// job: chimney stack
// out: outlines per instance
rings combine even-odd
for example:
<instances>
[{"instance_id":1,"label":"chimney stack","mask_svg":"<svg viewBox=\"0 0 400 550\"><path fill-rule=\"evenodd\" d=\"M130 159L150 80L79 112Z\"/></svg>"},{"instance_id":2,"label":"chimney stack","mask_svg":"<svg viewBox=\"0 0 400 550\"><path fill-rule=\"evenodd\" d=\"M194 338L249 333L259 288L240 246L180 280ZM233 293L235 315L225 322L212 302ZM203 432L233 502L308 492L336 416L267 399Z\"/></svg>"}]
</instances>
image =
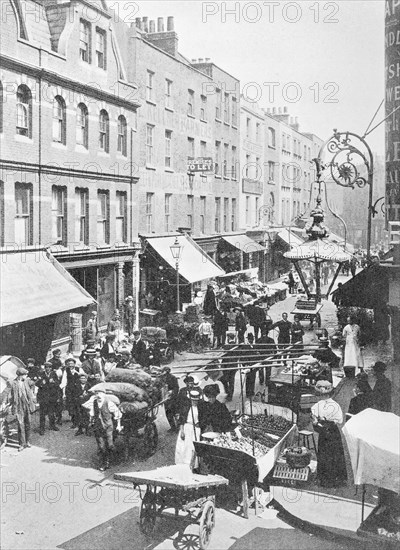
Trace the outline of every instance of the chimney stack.
<instances>
[{"instance_id":1,"label":"chimney stack","mask_svg":"<svg viewBox=\"0 0 400 550\"><path fill-rule=\"evenodd\" d=\"M288 112L288 108L285 106L283 109L283 114L287 114Z\"/></svg>"},{"instance_id":2,"label":"chimney stack","mask_svg":"<svg viewBox=\"0 0 400 550\"><path fill-rule=\"evenodd\" d=\"M136 25L137 28L140 29L141 29L141 17L140 19L139 17L135 19Z\"/></svg>"},{"instance_id":3,"label":"chimney stack","mask_svg":"<svg viewBox=\"0 0 400 550\"><path fill-rule=\"evenodd\" d=\"M155 20L150 21L150 29L148 29L148 17L143 17L142 22L142 29L145 33L149 33L145 39L160 49L173 56L176 56L178 52L178 38L177 34L174 30L174 18L170 15L167 19L167 31L164 30L164 20L161 16L157 18L157 32L156 29Z\"/></svg>"},{"instance_id":4,"label":"chimney stack","mask_svg":"<svg viewBox=\"0 0 400 550\"><path fill-rule=\"evenodd\" d=\"M274 106L272 109L272 114L275 115L276 115L276 109Z\"/></svg>"},{"instance_id":5,"label":"chimney stack","mask_svg":"<svg viewBox=\"0 0 400 550\"><path fill-rule=\"evenodd\" d=\"M167 21L167 31L174 31L174 17L172 16L168 16Z\"/></svg>"},{"instance_id":6,"label":"chimney stack","mask_svg":"<svg viewBox=\"0 0 400 550\"><path fill-rule=\"evenodd\" d=\"M210 58L205 58L205 62L208 63L210 62Z\"/></svg>"},{"instance_id":7,"label":"chimney stack","mask_svg":"<svg viewBox=\"0 0 400 550\"><path fill-rule=\"evenodd\" d=\"M198 61L198 63L203 63L203 58L199 58Z\"/></svg>"}]
</instances>

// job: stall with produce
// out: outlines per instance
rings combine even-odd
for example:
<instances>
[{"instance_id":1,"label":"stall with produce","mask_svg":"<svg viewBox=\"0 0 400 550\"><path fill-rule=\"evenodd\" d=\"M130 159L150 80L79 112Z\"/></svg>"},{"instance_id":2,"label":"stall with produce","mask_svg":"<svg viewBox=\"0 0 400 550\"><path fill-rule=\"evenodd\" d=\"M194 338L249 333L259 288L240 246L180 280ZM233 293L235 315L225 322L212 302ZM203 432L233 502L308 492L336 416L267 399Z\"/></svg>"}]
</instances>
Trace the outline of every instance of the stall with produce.
<instances>
[{"instance_id":1,"label":"stall with produce","mask_svg":"<svg viewBox=\"0 0 400 550\"><path fill-rule=\"evenodd\" d=\"M233 487L240 487L242 496L244 518L248 518L249 498L249 490L261 484L266 476L273 468L284 447L290 445L296 434L296 426L289 420L277 415L264 413L255 415L243 415L239 420L238 426L234 432L226 434L214 434L206 441L195 441L194 444L197 454L211 473L226 476Z\"/></svg>"},{"instance_id":2,"label":"stall with produce","mask_svg":"<svg viewBox=\"0 0 400 550\"><path fill-rule=\"evenodd\" d=\"M355 415L344 425L343 432L348 446L354 478L354 484L363 486L362 515L362 522L358 530L358 534L373 540L379 544L400 546L400 417L392 413L383 412L371 409L367 409ZM364 521L364 497L366 483L379 487L379 500L377 505Z\"/></svg>"},{"instance_id":3,"label":"stall with produce","mask_svg":"<svg viewBox=\"0 0 400 550\"><path fill-rule=\"evenodd\" d=\"M149 457L156 451L158 440L158 432L155 422L159 408L166 398L167 390L163 375L155 372L152 376L137 365L133 368L114 368L106 377L106 381L91 387L91 392L101 389L110 396L114 396L119 401L118 405L122 413L122 419L125 459L129 457L129 451L135 447L140 449L144 457ZM144 440L142 445L137 444L138 439Z\"/></svg>"}]
</instances>

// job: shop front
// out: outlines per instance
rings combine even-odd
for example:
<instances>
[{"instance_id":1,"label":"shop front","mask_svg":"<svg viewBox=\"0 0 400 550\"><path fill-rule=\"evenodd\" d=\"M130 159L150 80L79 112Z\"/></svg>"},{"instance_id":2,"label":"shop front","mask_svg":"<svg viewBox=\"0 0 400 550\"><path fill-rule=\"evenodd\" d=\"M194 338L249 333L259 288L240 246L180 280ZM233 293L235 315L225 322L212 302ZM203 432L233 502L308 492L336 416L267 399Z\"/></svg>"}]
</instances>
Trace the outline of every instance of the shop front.
<instances>
[{"instance_id":1,"label":"shop front","mask_svg":"<svg viewBox=\"0 0 400 550\"><path fill-rule=\"evenodd\" d=\"M226 235L221 236L217 250L217 263L223 268L226 273L235 272L255 268L260 268L260 264L262 265L265 248L243 233L244 234Z\"/></svg>"},{"instance_id":2,"label":"shop front","mask_svg":"<svg viewBox=\"0 0 400 550\"><path fill-rule=\"evenodd\" d=\"M184 306L192 303L197 292L206 290L208 281L225 274L221 268L192 238L185 234L170 234L166 236L142 236L142 243L143 252L140 265L141 272L140 303L140 310L153 310L160 311L165 315L177 310L181 311ZM178 253L178 261L174 255L174 246Z\"/></svg>"},{"instance_id":3,"label":"shop front","mask_svg":"<svg viewBox=\"0 0 400 550\"><path fill-rule=\"evenodd\" d=\"M34 357L39 361L44 361L54 339L58 316L68 316L68 332L70 312L83 312L96 302L95 298L80 285L60 264L47 250L42 249L13 252L7 251L1 252L1 263L0 267L1 281L1 344L2 353L16 356L21 358Z\"/></svg>"}]
</instances>

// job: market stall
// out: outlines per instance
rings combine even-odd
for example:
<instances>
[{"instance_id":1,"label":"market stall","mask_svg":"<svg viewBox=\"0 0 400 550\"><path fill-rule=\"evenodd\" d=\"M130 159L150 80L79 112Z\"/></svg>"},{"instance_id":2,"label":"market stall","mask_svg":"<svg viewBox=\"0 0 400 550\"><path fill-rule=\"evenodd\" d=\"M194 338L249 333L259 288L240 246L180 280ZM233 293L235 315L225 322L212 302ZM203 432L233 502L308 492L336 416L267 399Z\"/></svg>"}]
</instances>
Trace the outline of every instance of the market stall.
<instances>
[{"instance_id":1,"label":"market stall","mask_svg":"<svg viewBox=\"0 0 400 550\"><path fill-rule=\"evenodd\" d=\"M367 409L355 415L344 425L343 432L348 445L355 485L363 485L363 503L362 522L358 530L358 534L372 539L383 544L392 543L400 547L400 417L392 413L383 412L371 409ZM368 517L364 521L364 487L367 483L379 487L379 500L377 505Z\"/></svg>"},{"instance_id":2,"label":"market stall","mask_svg":"<svg viewBox=\"0 0 400 550\"><path fill-rule=\"evenodd\" d=\"M235 432L230 434L213 434L209 441L194 441L196 453L204 462L209 471L214 474L224 475L233 487L240 487L243 506L243 515L247 519L249 504L249 490L261 484L270 471L274 468L275 463L285 447L293 442L297 433L295 425L289 420L277 415L259 414L255 415L243 415L239 421L239 425Z\"/></svg>"}]
</instances>

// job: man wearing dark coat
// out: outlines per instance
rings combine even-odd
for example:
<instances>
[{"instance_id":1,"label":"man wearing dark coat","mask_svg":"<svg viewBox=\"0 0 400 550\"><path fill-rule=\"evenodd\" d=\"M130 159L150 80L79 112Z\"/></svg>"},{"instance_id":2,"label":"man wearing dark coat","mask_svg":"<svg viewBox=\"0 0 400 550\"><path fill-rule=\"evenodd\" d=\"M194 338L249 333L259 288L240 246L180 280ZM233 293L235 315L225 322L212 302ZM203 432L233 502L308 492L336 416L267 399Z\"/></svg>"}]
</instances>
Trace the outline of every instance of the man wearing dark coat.
<instances>
[{"instance_id":1,"label":"man wearing dark coat","mask_svg":"<svg viewBox=\"0 0 400 550\"><path fill-rule=\"evenodd\" d=\"M240 360L239 360L243 367L247 366L250 368L245 370L246 374L246 397L248 398L254 396L255 392L255 385L256 375L257 369L251 367L255 364L259 362L258 351L254 344L254 337L252 333L247 335L248 343L239 346L238 354L240 355Z\"/></svg>"},{"instance_id":2,"label":"man wearing dark coat","mask_svg":"<svg viewBox=\"0 0 400 550\"><path fill-rule=\"evenodd\" d=\"M209 400L204 402L204 406L199 411L199 421L201 432L210 431L221 433L232 431L232 419L229 411L225 404L218 401L217 397L220 392L219 388L217 384L211 384L204 387L204 395Z\"/></svg>"},{"instance_id":3,"label":"man wearing dark coat","mask_svg":"<svg viewBox=\"0 0 400 550\"><path fill-rule=\"evenodd\" d=\"M55 423L55 416L57 404L59 396L59 381L57 375L52 368L52 364L47 361L44 365L45 370L41 375L36 383L38 389L37 398L40 407L39 411L40 417L40 427L39 431L40 435L44 435L45 427L45 421L47 415L49 418L50 430L59 431L59 429Z\"/></svg>"},{"instance_id":4,"label":"man wearing dark coat","mask_svg":"<svg viewBox=\"0 0 400 550\"><path fill-rule=\"evenodd\" d=\"M261 328L265 320L265 314L264 310L260 307L256 305L250 304L252 305L247 306L246 310L250 325L253 327L254 332L254 336L257 341Z\"/></svg>"},{"instance_id":5,"label":"man wearing dark coat","mask_svg":"<svg viewBox=\"0 0 400 550\"><path fill-rule=\"evenodd\" d=\"M65 390L66 402L66 406L72 422L72 428L77 427L76 408L75 395L76 397L76 389L80 384L80 371L76 365L76 360L73 358L68 358L65 362L66 370L67 382Z\"/></svg>"},{"instance_id":6,"label":"man wearing dark coat","mask_svg":"<svg viewBox=\"0 0 400 550\"><path fill-rule=\"evenodd\" d=\"M134 335L134 339L132 343L132 348L131 352L132 356L136 363L137 363L144 367L148 366L148 353L146 345L144 341L142 340L140 331L135 330L133 334Z\"/></svg>"},{"instance_id":7,"label":"man wearing dark coat","mask_svg":"<svg viewBox=\"0 0 400 550\"><path fill-rule=\"evenodd\" d=\"M83 371L85 372L88 378L88 382L91 387L95 385L101 381L101 367L99 362L96 358L96 350L92 348L87 348L85 352L87 358L83 361L82 366Z\"/></svg>"},{"instance_id":8,"label":"man wearing dark coat","mask_svg":"<svg viewBox=\"0 0 400 550\"><path fill-rule=\"evenodd\" d=\"M171 373L171 367L164 367L163 371L166 385L167 385L168 393L166 400L164 403L166 417L170 426L170 431L177 431L177 426L176 417L178 410L178 400L179 386L177 378Z\"/></svg>"},{"instance_id":9,"label":"man wearing dark coat","mask_svg":"<svg viewBox=\"0 0 400 550\"><path fill-rule=\"evenodd\" d=\"M391 403L392 399L391 394L392 388L390 380L386 377L384 373L387 367L385 363L380 361L377 361L372 368L373 368L373 373L376 378L376 382L374 387L372 393L373 408L385 412L391 412Z\"/></svg>"},{"instance_id":10,"label":"man wearing dark coat","mask_svg":"<svg viewBox=\"0 0 400 550\"><path fill-rule=\"evenodd\" d=\"M277 328L279 329L278 344L283 344L290 345L290 340L292 324L288 319L288 315L285 311L282 315L282 319L272 325L271 329Z\"/></svg>"},{"instance_id":11,"label":"man wearing dark coat","mask_svg":"<svg viewBox=\"0 0 400 550\"><path fill-rule=\"evenodd\" d=\"M22 451L24 448L31 447L29 440L30 436L31 419L31 415L35 410L35 404L33 390L34 382L27 377L28 371L24 368L18 368L16 372L17 376L11 385L10 402L12 409L12 413L16 415L18 427L19 447L19 451Z\"/></svg>"},{"instance_id":12,"label":"man wearing dark coat","mask_svg":"<svg viewBox=\"0 0 400 550\"><path fill-rule=\"evenodd\" d=\"M213 285L208 285L205 297L204 299L203 308L204 315L209 316L213 316L217 308L216 303L216 299L214 290L212 286Z\"/></svg>"},{"instance_id":13,"label":"man wearing dark coat","mask_svg":"<svg viewBox=\"0 0 400 550\"><path fill-rule=\"evenodd\" d=\"M261 328L261 336L256 342L257 346L257 350L260 356L260 362L275 354L277 349L274 339L268 336L269 329L272 324L271 322L269 323L265 322ZM259 376L260 384L268 384L270 378L271 370L271 366L268 365L259 369Z\"/></svg>"},{"instance_id":14,"label":"man wearing dark coat","mask_svg":"<svg viewBox=\"0 0 400 550\"><path fill-rule=\"evenodd\" d=\"M229 322L226 311L223 312L217 309L214 316L214 336L217 340L216 344L218 348L219 347L224 346L226 341L226 333L229 327Z\"/></svg>"}]
</instances>

